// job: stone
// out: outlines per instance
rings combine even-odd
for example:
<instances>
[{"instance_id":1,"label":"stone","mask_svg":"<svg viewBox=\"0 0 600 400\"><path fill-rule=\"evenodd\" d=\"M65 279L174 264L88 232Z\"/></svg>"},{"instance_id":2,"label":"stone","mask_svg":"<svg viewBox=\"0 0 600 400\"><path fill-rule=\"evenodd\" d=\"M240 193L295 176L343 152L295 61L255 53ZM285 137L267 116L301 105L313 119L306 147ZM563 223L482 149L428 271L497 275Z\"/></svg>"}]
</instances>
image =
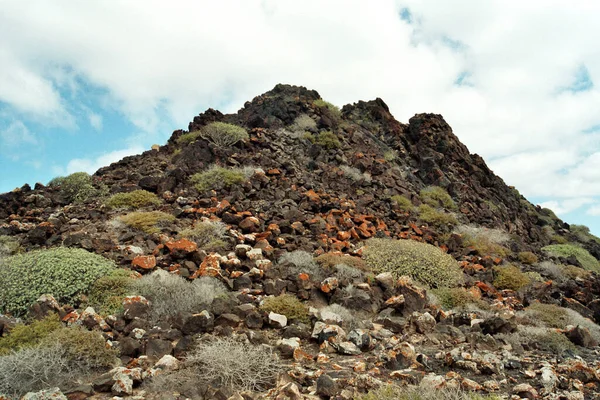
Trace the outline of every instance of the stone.
<instances>
[{"instance_id":1,"label":"stone","mask_svg":"<svg viewBox=\"0 0 600 400\"><path fill-rule=\"evenodd\" d=\"M156 266L156 257L152 255L148 255L146 256L139 256L135 257L132 261L132 267L147 271L150 270L154 269Z\"/></svg>"},{"instance_id":2,"label":"stone","mask_svg":"<svg viewBox=\"0 0 600 400\"><path fill-rule=\"evenodd\" d=\"M68 400L67 398L61 391L58 387L48 389L37 392L30 392L24 395L20 400Z\"/></svg>"},{"instance_id":3,"label":"stone","mask_svg":"<svg viewBox=\"0 0 600 400\"><path fill-rule=\"evenodd\" d=\"M517 327L516 322L502 318L496 316L485 320L479 324L483 334L488 334L492 335L501 334L508 334L516 331Z\"/></svg>"},{"instance_id":4,"label":"stone","mask_svg":"<svg viewBox=\"0 0 600 400\"><path fill-rule=\"evenodd\" d=\"M300 348L300 339L296 337L292 338L288 338L280 339L277 343L277 347L280 352L285 356L292 356L295 350Z\"/></svg>"},{"instance_id":5,"label":"stone","mask_svg":"<svg viewBox=\"0 0 600 400\"><path fill-rule=\"evenodd\" d=\"M358 355L362 353L360 349L353 343L349 341L344 341L346 342L341 342L337 344L334 344L334 347L339 354L348 355Z\"/></svg>"},{"instance_id":6,"label":"stone","mask_svg":"<svg viewBox=\"0 0 600 400\"><path fill-rule=\"evenodd\" d=\"M344 330L340 327L336 325L328 324L322 323L324 322L317 321L314 326L311 336L312 338L317 340L320 344L326 341L334 341L341 342L346 340L346 334Z\"/></svg>"},{"instance_id":7,"label":"stone","mask_svg":"<svg viewBox=\"0 0 600 400\"><path fill-rule=\"evenodd\" d=\"M287 318L285 315L279 314L272 312L270 312L268 316L268 321L270 326L279 329L286 327L287 323Z\"/></svg>"},{"instance_id":8,"label":"stone","mask_svg":"<svg viewBox=\"0 0 600 400\"><path fill-rule=\"evenodd\" d=\"M171 354L172 350L172 346L171 342L166 340L156 338L152 338L147 341L145 350L145 354L150 357L160 358L165 355Z\"/></svg>"},{"instance_id":9,"label":"stone","mask_svg":"<svg viewBox=\"0 0 600 400\"><path fill-rule=\"evenodd\" d=\"M531 386L530 384L523 383L517 385L513 387L512 392L514 394L520 397L521 398L531 399L535 399L538 397L538 393L536 389Z\"/></svg>"},{"instance_id":10,"label":"stone","mask_svg":"<svg viewBox=\"0 0 600 400\"><path fill-rule=\"evenodd\" d=\"M156 368L163 369L161 370L171 371L179 369L180 365L180 361L178 360L174 357L168 354L160 358L156 364L153 366Z\"/></svg>"},{"instance_id":11,"label":"stone","mask_svg":"<svg viewBox=\"0 0 600 400\"><path fill-rule=\"evenodd\" d=\"M373 340L368 330L364 329L353 329L348 335L348 340L357 346L360 350L365 351L370 350L374 345Z\"/></svg>"},{"instance_id":12,"label":"stone","mask_svg":"<svg viewBox=\"0 0 600 400\"><path fill-rule=\"evenodd\" d=\"M588 348L590 348L598 346L598 343L593 337L588 329L584 327L578 325L566 331L565 334L570 341L576 345Z\"/></svg>"},{"instance_id":13,"label":"stone","mask_svg":"<svg viewBox=\"0 0 600 400\"><path fill-rule=\"evenodd\" d=\"M316 392L319 396L323 396L327 398L330 398L335 396L339 393L340 389L338 386L337 382L333 379L327 374L323 374L317 379L316 386Z\"/></svg>"},{"instance_id":14,"label":"stone","mask_svg":"<svg viewBox=\"0 0 600 400\"><path fill-rule=\"evenodd\" d=\"M203 310L202 312L195 314L189 316L185 319L181 329L184 334L189 335L200 333L210 332L214 327L214 316L206 310Z\"/></svg>"},{"instance_id":15,"label":"stone","mask_svg":"<svg viewBox=\"0 0 600 400\"><path fill-rule=\"evenodd\" d=\"M414 322L418 332L422 334L431 333L435 328L436 324L436 320L432 315L427 312L423 314L418 316Z\"/></svg>"}]
</instances>

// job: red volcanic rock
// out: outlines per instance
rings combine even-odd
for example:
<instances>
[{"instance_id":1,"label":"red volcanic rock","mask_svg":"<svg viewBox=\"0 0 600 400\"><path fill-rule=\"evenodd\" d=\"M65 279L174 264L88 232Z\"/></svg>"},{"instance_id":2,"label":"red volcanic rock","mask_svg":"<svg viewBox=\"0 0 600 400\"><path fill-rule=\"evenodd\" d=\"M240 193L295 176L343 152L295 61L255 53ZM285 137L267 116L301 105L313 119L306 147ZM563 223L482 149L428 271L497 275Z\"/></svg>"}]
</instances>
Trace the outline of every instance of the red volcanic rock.
<instances>
[{"instance_id":1,"label":"red volcanic rock","mask_svg":"<svg viewBox=\"0 0 600 400\"><path fill-rule=\"evenodd\" d=\"M151 270L155 268L156 264L156 260L155 256L151 255L147 256L139 256L135 257L132 261L132 266L143 270Z\"/></svg>"}]
</instances>

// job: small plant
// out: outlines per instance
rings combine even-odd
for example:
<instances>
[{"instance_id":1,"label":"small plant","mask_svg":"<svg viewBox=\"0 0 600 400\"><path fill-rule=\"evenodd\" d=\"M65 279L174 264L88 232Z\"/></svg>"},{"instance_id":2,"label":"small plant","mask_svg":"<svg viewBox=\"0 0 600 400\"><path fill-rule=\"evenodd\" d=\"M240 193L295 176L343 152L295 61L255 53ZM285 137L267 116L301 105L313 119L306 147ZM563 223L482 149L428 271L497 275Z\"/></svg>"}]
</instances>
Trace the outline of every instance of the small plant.
<instances>
[{"instance_id":1,"label":"small plant","mask_svg":"<svg viewBox=\"0 0 600 400\"><path fill-rule=\"evenodd\" d=\"M503 231L496 229L492 229L467 225L461 225L454 230L454 232L461 235L463 239L463 244L468 247L472 247L479 255L490 255L504 257L510 253L510 250L501 245L507 242L511 237Z\"/></svg>"},{"instance_id":2,"label":"small plant","mask_svg":"<svg viewBox=\"0 0 600 400\"><path fill-rule=\"evenodd\" d=\"M457 208L456 204L445 189L437 186L430 186L425 188L420 191L420 198L422 202L435 208L443 207L449 210L456 210Z\"/></svg>"},{"instance_id":3,"label":"small plant","mask_svg":"<svg viewBox=\"0 0 600 400\"><path fill-rule=\"evenodd\" d=\"M443 228L456 225L459 222L453 214L438 210L434 208L427 204L421 204L418 208L418 216L420 220L432 226Z\"/></svg>"},{"instance_id":4,"label":"small plant","mask_svg":"<svg viewBox=\"0 0 600 400\"><path fill-rule=\"evenodd\" d=\"M527 344L555 354L561 354L566 351L569 351L573 353L577 353L577 347L564 335L554 329L526 326L519 326L517 336L520 343ZM514 332L512 335L515 336Z\"/></svg>"},{"instance_id":5,"label":"small plant","mask_svg":"<svg viewBox=\"0 0 600 400\"><path fill-rule=\"evenodd\" d=\"M534 253L527 251L523 252L519 252L518 255L519 261L524 264L530 265L534 264L538 262L538 257Z\"/></svg>"},{"instance_id":6,"label":"small plant","mask_svg":"<svg viewBox=\"0 0 600 400\"><path fill-rule=\"evenodd\" d=\"M196 189L200 192L204 192L212 189L217 190L230 187L244 182L248 178L242 169L229 169L217 166L213 166L205 171L197 173L191 176L190 180L194 184Z\"/></svg>"},{"instance_id":7,"label":"small plant","mask_svg":"<svg viewBox=\"0 0 600 400\"><path fill-rule=\"evenodd\" d=\"M131 227L149 234L161 232L160 231L159 227L167 223L172 222L176 219L173 215L159 211L151 211L149 212L134 212L124 215L119 218L122 222Z\"/></svg>"},{"instance_id":8,"label":"small plant","mask_svg":"<svg viewBox=\"0 0 600 400\"><path fill-rule=\"evenodd\" d=\"M317 127L316 121L306 114L302 114L296 118L290 128L294 133L300 133L307 132L316 131Z\"/></svg>"},{"instance_id":9,"label":"small plant","mask_svg":"<svg viewBox=\"0 0 600 400\"><path fill-rule=\"evenodd\" d=\"M543 247L542 250L555 257L575 257L584 269L595 272L600 272L600 262L585 249L575 244L556 244Z\"/></svg>"},{"instance_id":10,"label":"small plant","mask_svg":"<svg viewBox=\"0 0 600 400\"><path fill-rule=\"evenodd\" d=\"M370 174L365 172L365 173L362 172L358 169L347 165L343 165L339 168L344 172L345 177L346 176L353 181L357 182L362 181L367 182L371 182L372 179Z\"/></svg>"},{"instance_id":11,"label":"small plant","mask_svg":"<svg viewBox=\"0 0 600 400\"><path fill-rule=\"evenodd\" d=\"M321 271L318 265L311 254L305 251L300 250L296 250L291 252L285 253L279 258L278 263L281 264L291 264L292 268L288 267L288 273L293 274L306 273L312 276L321 276Z\"/></svg>"},{"instance_id":12,"label":"small plant","mask_svg":"<svg viewBox=\"0 0 600 400\"><path fill-rule=\"evenodd\" d=\"M331 304L320 310L322 316L325 313L331 313L335 314L340 317L342 321L339 325L350 331L354 329L360 328L361 323L356 316L356 311L352 311L338 304Z\"/></svg>"},{"instance_id":13,"label":"small plant","mask_svg":"<svg viewBox=\"0 0 600 400\"><path fill-rule=\"evenodd\" d=\"M161 203L160 199L153 193L143 190L137 190L127 193L119 193L112 196L105 202L106 206L113 209L117 208L134 209L153 205L157 205Z\"/></svg>"},{"instance_id":14,"label":"small plant","mask_svg":"<svg viewBox=\"0 0 600 400\"><path fill-rule=\"evenodd\" d=\"M341 144L337 136L333 132L329 131L324 131L319 133L319 134L315 136L308 132L305 133L304 138L310 141L314 144L316 144L327 149L335 149L340 148Z\"/></svg>"},{"instance_id":15,"label":"small plant","mask_svg":"<svg viewBox=\"0 0 600 400\"><path fill-rule=\"evenodd\" d=\"M329 102L319 99L313 101L313 104L318 107L323 108L323 107L328 109L335 117L341 117L341 113L340 108Z\"/></svg>"},{"instance_id":16,"label":"small plant","mask_svg":"<svg viewBox=\"0 0 600 400\"><path fill-rule=\"evenodd\" d=\"M34 347L38 345L41 341L54 331L62 328L62 325L57 315L52 314L40 320L34 320L30 325L18 324L11 329L9 334L2 337L0 337L0 355L4 355L8 354L12 351L18 351L22 349Z\"/></svg>"},{"instance_id":17,"label":"small plant","mask_svg":"<svg viewBox=\"0 0 600 400\"><path fill-rule=\"evenodd\" d=\"M191 228L185 229L180 232L180 236L192 240L197 243L199 247L209 246L209 247L222 242L226 236L227 230L227 225L219 221L206 220L197 223Z\"/></svg>"},{"instance_id":18,"label":"small plant","mask_svg":"<svg viewBox=\"0 0 600 400\"><path fill-rule=\"evenodd\" d=\"M25 314L30 306L43 294L51 294L58 300L62 302L74 302L80 294L88 291L93 283L99 278L110 273L116 267L113 262L105 258L82 249L66 248L61 247L45 250L38 250L9 257L0 267L0 308L1 312L9 312L19 316Z\"/></svg>"},{"instance_id":19,"label":"small plant","mask_svg":"<svg viewBox=\"0 0 600 400\"><path fill-rule=\"evenodd\" d=\"M465 306L470 303L478 303L478 299L469 291L463 288L440 288L438 289L434 289L432 292L438 300L441 306L445 309L461 308Z\"/></svg>"},{"instance_id":20,"label":"small plant","mask_svg":"<svg viewBox=\"0 0 600 400\"><path fill-rule=\"evenodd\" d=\"M232 124L221 122L214 122L204 126L201 130L201 136L208 140L220 148L225 148L230 147L243 140L247 140L249 136L246 130L239 126Z\"/></svg>"},{"instance_id":21,"label":"small plant","mask_svg":"<svg viewBox=\"0 0 600 400\"><path fill-rule=\"evenodd\" d=\"M370 390L368 393L354 398L354 400L501 400L501 397L494 395L484 395L471 392L463 391L459 389L439 389L416 386L406 386L402 387L393 385L383 385L376 389Z\"/></svg>"},{"instance_id":22,"label":"small plant","mask_svg":"<svg viewBox=\"0 0 600 400\"><path fill-rule=\"evenodd\" d=\"M367 266L364 260L358 257L353 256L345 254L337 253L326 253L317 257L315 261L319 264L325 269L332 269L338 265L343 264L363 271L367 271Z\"/></svg>"},{"instance_id":23,"label":"small plant","mask_svg":"<svg viewBox=\"0 0 600 400\"><path fill-rule=\"evenodd\" d=\"M122 310L122 299L129 293L134 281L131 277L131 272L123 269L115 269L108 275L101 277L92 284L88 295L87 304L93 307L96 311L102 315L112 315L116 314Z\"/></svg>"},{"instance_id":24,"label":"small plant","mask_svg":"<svg viewBox=\"0 0 600 400\"><path fill-rule=\"evenodd\" d=\"M389 150L385 152L384 152L383 156L384 160L388 162L392 162L396 160L398 157L398 155L396 151L394 150Z\"/></svg>"},{"instance_id":25,"label":"small plant","mask_svg":"<svg viewBox=\"0 0 600 400\"><path fill-rule=\"evenodd\" d=\"M374 239L370 239L362 255L366 263L375 273L390 272L396 277L406 275L429 286L435 288L456 286L462 282L463 278L462 270L454 258L433 245L410 240Z\"/></svg>"},{"instance_id":26,"label":"small plant","mask_svg":"<svg viewBox=\"0 0 600 400\"><path fill-rule=\"evenodd\" d=\"M134 281L131 292L142 295L151 301L150 320L154 322L164 321L183 313L194 313L201 312L212 304L215 298L228 293L224 285L215 278L207 277L198 278L191 282L177 275L173 275L160 269L152 273Z\"/></svg>"},{"instance_id":27,"label":"small plant","mask_svg":"<svg viewBox=\"0 0 600 400\"><path fill-rule=\"evenodd\" d=\"M345 281L351 281L358 280L362 281L364 278L364 273L359 269L349 266L345 264L338 264L333 268L335 269L334 276L337 277L340 282Z\"/></svg>"},{"instance_id":28,"label":"small plant","mask_svg":"<svg viewBox=\"0 0 600 400\"><path fill-rule=\"evenodd\" d=\"M0 235L0 257L13 255L22 251L19 241L15 238L11 236L4 235Z\"/></svg>"},{"instance_id":29,"label":"small plant","mask_svg":"<svg viewBox=\"0 0 600 400\"><path fill-rule=\"evenodd\" d=\"M595 242L600 243L600 238L592 234L591 233L589 227L582 225L571 224L569 229L571 233L575 235L581 242L585 243L591 240Z\"/></svg>"},{"instance_id":30,"label":"small plant","mask_svg":"<svg viewBox=\"0 0 600 400\"><path fill-rule=\"evenodd\" d=\"M272 312L284 315L290 320L306 323L310 323L310 317L309 319L308 309L296 296L288 294L283 294L279 296L266 297L261 306L261 309L266 312Z\"/></svg>"},{"instance_id":31,"label":"small plant","mask_svg":"<svg viewBox=\"0 0 600 400\"><path fill-rule=\"evenodd\" d=\"M180 144L186 145L191 143L197 140L201 135L201 131L193 131L191 132L185 133L180 135L177 139L177 143Z\"/></svg>"},{"instance_id":32,"label":"small plant","mask_svg":"<svg viewBox=\"0 0 600 400\"><path fill-rule=\"evenodd\" d=\"M65 177L61 177L55 178L49 182L49 186L60 186L60 193L64 200L70 203L73 202L79 203L84 202L93 197L98 195L99 191L93 186L93 178L88 173L82 172L77 172Z\"/></svg>"},{"instance_id":33,"label":"small plant","mask_svg":"<svg viewBox=\"0 0 600 400\"><path fill-rule=\"evenodd\" d=\"M516 291L530 284L532 280L518 268L511 265L506 266L500 266L494 267L494 271L496 276L493 282L494 286L499 289L508 289Z\"/></svg>"},{"instance_id":34,"label":"small plant","mask_svg":"<svg viewBox=\"0 0 600 400\"><path fill-rule=\"evenodd\" d=\"M411 212L414 208L414 207L411 200L404 196L400 195L395 195L390 198L395 205L397 206L400 211L407 212Z\"/></svg>"},{"instance_id":35,"label":"small plant","mask_svg":"<svg viewBox=\"0 0 600 400\"><path fill-rule=\"evenodd\" d=\"M76 365L85 370L97 370L114 366L117 362L118 353L115 349L107 347L105 340L99 332L95 331L89 331L83 328L76 327L57 329L44 338L39 346L44 347L50 347L58 344L64 348L64 356L71 365Z\"/></svg>"}]
</instances>

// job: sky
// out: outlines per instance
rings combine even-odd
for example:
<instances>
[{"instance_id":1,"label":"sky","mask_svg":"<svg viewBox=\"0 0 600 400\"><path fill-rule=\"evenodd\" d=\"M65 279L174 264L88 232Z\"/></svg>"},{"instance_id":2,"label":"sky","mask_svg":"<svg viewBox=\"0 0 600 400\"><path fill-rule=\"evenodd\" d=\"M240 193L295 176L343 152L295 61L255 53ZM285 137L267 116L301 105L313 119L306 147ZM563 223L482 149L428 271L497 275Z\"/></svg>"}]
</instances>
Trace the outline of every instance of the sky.
<instances>
[{"instance_id":1,"label":"sky","mask_svg":"<svg viewBox=\"0 0 600 400\"><path fill-rule=\"evenodd\" d=\"M301 85L318 91L324 99L339 105L382 97L398 121L405 122L417 112L441 113L470 152L482 155L492 170L533 202L552 209L567 222L587 225L600 236L600 49L599 1L485 1L381 0L374 2L347 0L271 0L175 1L90 1L0 0L0 192L79 171L93 172L100 167L166 142L173 130L184 128L193 117L210 107L226 112L236 112L245 102L281 83Z\"/></svg>"}]
</instances>

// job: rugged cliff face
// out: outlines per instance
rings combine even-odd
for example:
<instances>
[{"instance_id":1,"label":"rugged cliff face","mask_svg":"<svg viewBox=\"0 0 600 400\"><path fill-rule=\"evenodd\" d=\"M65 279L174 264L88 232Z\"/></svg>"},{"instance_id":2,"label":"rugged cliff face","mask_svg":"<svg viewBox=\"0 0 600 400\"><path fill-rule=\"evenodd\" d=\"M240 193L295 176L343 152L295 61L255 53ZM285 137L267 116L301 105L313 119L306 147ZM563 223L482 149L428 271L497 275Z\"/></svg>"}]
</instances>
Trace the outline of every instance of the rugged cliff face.
<instances>
[{"instance_id":1,"label":"rugged cliff face","mask_svg":"<svg viewBox=\"0 0 600 400\"><path fill-rule=\"evenodd\" d=\"M297 86L281 85L249 102L234 115L210 109L194 118L186 130L174 131L167 144L97 170L89 182L94 194L83 201L73 201L62 184L28 186L0 195L0 235L17 242L24 251L62 246L82 248L101 255L123 267L145 274L161 269L190 280L205 276L218 277L232 293L230 303L206 309L211 328L190 328L190 315L180 315L176 321L162 321L164 327L178 332L168 337L154 331L141 305L135 317L119 314L100 324L87 323L88 328L101 330L121 351L122 362L138 368L139 356L186 355L188 339L200 333L227 335L264 333L261 340L278 348L284 359L297 363L293 383L281 381L270 395L281 396L282 384L301 397L315 391L323 398L351 398L390 379L418 383L426 373L436 373L433 386L457 385L482 391L512 392L531 397L536 390L546 396L560 389L555 381L550 388L538 370L550 362L553 374L562 375L560 390L578 392L577 379L591 391L597 390L600 379L592 367L595 328L560 326L591 364L562 364L532 344L510 346L503 335L517 330L515 314L536 300L567 308L600 323L598 276L583 269L599 270L600 243L589 235L576 234L549 210L535 207L493 173L479 155L469 153L440 114L417 114L405 124L395 120L383 100L363 101L338 109L323 101L316 91ZM414 284L371 270L361 257L373 238L411 240L430 244L450 254L462 267L463 295L492 310L445 311ZM288 326L260 309L265 297L287 292L315 308L338 303L362 314L366 322L355 336L370 343L361 347L356 340L322 340L322 329L338 329L345 323L325 318L316 309L307 322ZM166 212L171 218L144 232L123 223L124 209L107 205L110 195L146 190L159 198L141 210ZM332 264L359 263L356 277L335 275L335 268L309 272L289 273L289 253L322 257L351 257ZM230 145L219 145L200 132L217 121L245 128L249 137ZM223 222L226 232L216 247L188 237L190 229L208 221ZM236 174L234 183L224 174L200 186L197 176L216 165ZM509 266L527 278L526 283L517 288L497 280ZM82 320L76 304L52 306L67 321ZM544 246L567 244L588 249L587 259ZM542 361L510 367L507 359L525 351ZM297 338L301 346L281 345L279 338ZM347 356L359 357L360 366L348 364ZM332 381L322 382L315 372L321 370ZM594 376L575 377L577 367ZM470 356L450 350L452 346L474 353ZM134 337L132 323L146 333ZM531 380L518 390L513 387L526 379ZM338 362L347 374L336 373ZM203 394L209 399L218 387ZM501 240L488 239L492 235L503 235ZM563 266L573 273L558 272ZM350 389L343 395L344 381ZM453 377L450 369L461 372Z\"/></svg>"}]
</instances>

